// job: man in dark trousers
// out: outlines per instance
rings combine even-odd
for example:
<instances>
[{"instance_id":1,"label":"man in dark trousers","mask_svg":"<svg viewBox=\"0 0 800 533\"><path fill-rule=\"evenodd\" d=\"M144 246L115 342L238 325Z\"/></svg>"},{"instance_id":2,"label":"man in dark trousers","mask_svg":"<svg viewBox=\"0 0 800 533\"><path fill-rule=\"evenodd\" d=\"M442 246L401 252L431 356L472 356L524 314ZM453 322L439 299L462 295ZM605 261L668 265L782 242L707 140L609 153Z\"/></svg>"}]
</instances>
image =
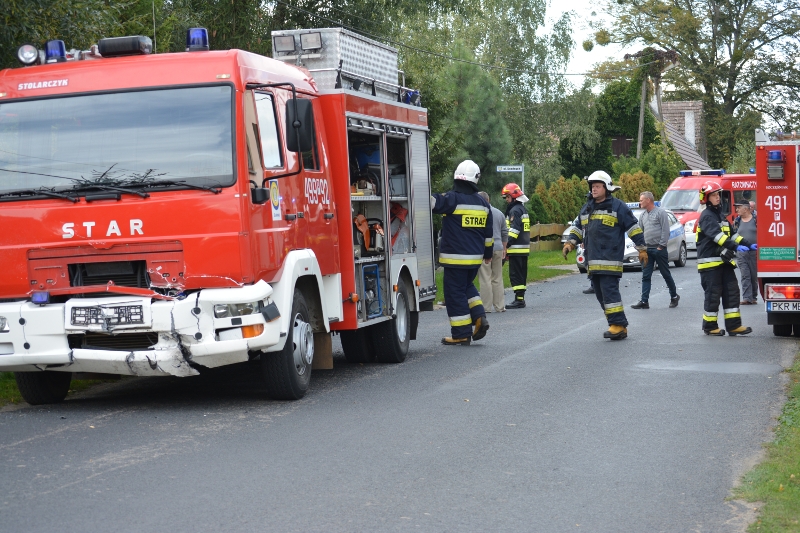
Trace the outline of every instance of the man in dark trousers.
<instances>
[{"instance_id":1,"label":"man in dark trousers","mask_svg":"<svg viewBox=\"0 0 800 533\"><path fill-rule=\"evenodd\" d=\"M643 267L647 265L648 259L643 234L636 218L625 203L611 195L620 186L614 186L609 175L603 171L596 171L587 178L589 183L591 196L581 210L577 226L570 229L569 236L562 251L565 260L579 242L583 242L587 261L587 269L596 292L596 296L604 311L609 327L603 336L613 341L627 338L627 322L619 289L619 282L623 272L623 263L625 247L625 232L633 241L639 253L639 259Z\"/></svg>"},{"instance_id":2,"label":"man in dark trousers","mask_svg":"<svg viewBox=\"0 0 800 533\"><path fill-rule=\"evenodd\" d=\"M439 261L444 268L444 289L445 303L451 328L451 336L441 339L444 345L469 345L472 340L482 340L489 328L484 307L474 281L482 262L491 263L493 252L493 229L490 205L478 195L477 184L480 178L480 169L472 160L466 160L459 164L454 174L453 189L444 194L432 194L431 203L433 213L443 215L442 232Z\"/></svg>"},{"instance_id":3,"label":"man in dark trousers","mask_svg":"<svg viewBox=\"0 0 800 533\"><path fill-rule=\"evenodd\" d=\"M640 205L645 211L640 215L639 224L642 229L647 248L648 265L642 267L642 293L640 301L630 307L637 309L649 309L649 296L653 271L656 266L664 279L670 292L670 308L677 307L680 298L677 292L676 285L669 269L668 244L670 233L670 222L666 211L655 205L653 192L645 191L640 194Z\"/></svg>"},{"instance_id":4,"label":"man in dark trousers","mask_svg":"<svg viewBox=\"0 0 800 533\"><path fill-rule=\"evenodd\" d=\"M506 222L508 229L508 235L507 256L509 264L509 277L511 286L514 293L514 301L506 306L506 309L520 309L526 307L525 297L527 282L527 264L530 251L530 224L529 215L523 204L529 200L516 183L509 183L503 187L501 194L507 203L506 214Z\"/></svg>"},{"instance_id":5,"label":"man in dark trousers","mask_svg":"<svg viewBox=\"0 0 800 533\"><path fill-rule=\"evenodd\" d=\"M735 255L737 251L754 250L758 248L740 235L732 234L730 224L722 212L720 193L723 189L717 181L707 181L700 189L700 203L706 205L698 220L697 239L697 264L701 279L701 284L705 294L702 330L708 336L724 336L726 331L719 327L718 319L720 300L722 300L724 322L730 336L745 335L752 332L752 328L743 326L739 306L739 289L735 271L736 266Z\"/></svg>"}]
</instances>

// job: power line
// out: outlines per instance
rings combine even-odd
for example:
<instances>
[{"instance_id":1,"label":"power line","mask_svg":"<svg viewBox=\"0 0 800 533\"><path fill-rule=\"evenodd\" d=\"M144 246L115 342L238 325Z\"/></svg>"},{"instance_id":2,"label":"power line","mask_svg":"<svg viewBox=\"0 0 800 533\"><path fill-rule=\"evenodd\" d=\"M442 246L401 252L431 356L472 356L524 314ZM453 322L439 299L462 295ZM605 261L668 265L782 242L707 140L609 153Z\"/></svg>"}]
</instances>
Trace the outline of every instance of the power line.
<instances>
[{"instance_id":1,"label":"power line","mask_svg":"<svg viewBox=\"0 0 800 533\"><path fill-rule=\"evenodd\" d=\"M277 4L281 4L291 9L302 12L308 15L339 26L345 29L356 32L380 41L426 54L448 60L474 65L483 68L541 76L589 76L592 74L586 73L573 73L539 72L487 64L455 57L416 47L379 35L346 25L338 21L288 3L282 0L274 0ZM330 11L338 11L352 18L363 20L367 22L373 22L359 16L353 15L337 8L330 7ZM629 72L643 66L654 63L650 62L635 67L623 69L605 71L605 73L625 72Z\"/></svg>"}]
</instances>

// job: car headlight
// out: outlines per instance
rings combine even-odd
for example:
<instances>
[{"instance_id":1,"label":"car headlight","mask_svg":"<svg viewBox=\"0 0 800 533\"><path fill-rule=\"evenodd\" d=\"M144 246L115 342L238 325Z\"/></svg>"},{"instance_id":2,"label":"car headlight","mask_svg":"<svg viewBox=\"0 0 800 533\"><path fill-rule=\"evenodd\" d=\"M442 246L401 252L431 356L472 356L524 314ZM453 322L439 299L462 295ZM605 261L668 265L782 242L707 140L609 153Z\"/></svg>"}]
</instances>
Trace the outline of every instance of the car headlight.
<instances>
[{"instance_id":1,"label":"car headlight","mask_svg":"<svg viewBox=\"0 0 800 533\"><path fill-rule=\"evenodd\" d=\"M9 330L9 325L8 321L6 317L0 316L0 333L8 332Z\"/></svg>"},{"instance_id":2,"label":"car headlight","mask_svg":"<svg viewBox=\"0 0 800 533\"><path fill-rule=\"evenodd\" d=\"M635 248L635 244L632 242L627 242L626 245L626 249L630 249Z\"/></svg>"},{"instance_id":3,"label":"car headlight","mask_svg":"<svg viewBox=\"0 0 800 533\"><path fill-rule=\"evenodd\" d=\"M214 307L214 314L216 318L236 317L254 314L259 312L261 308L261 302L251 302L253 303L231 304L216 304Z\"/></svg>"},{"instance_id":4,"label":"car headlight","mask_svg":"<svg viewBox=\"0 0 800 533\"><path fill-rule=\"evenodd\" d=\"M692 220L687 222L684 224L684 229L685 233L693 233L696 220Z\"/></svg>"}]
</instances>

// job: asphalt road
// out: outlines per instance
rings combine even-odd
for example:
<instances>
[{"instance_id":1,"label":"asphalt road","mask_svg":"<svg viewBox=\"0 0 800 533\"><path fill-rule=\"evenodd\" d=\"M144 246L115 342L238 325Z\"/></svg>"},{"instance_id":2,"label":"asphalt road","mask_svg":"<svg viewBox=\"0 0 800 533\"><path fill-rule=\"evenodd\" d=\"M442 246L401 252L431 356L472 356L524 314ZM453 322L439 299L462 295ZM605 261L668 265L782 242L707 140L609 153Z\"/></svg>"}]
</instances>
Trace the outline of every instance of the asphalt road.
<instances>
[{"instance_id":1,"label":"asphalt road","mask_svg":"<svg viewBox=\"0 0 800 533\"><path fill-rule=\"evenodd\" d=\"M628 309L639 297L640 273L626 273L621 286L630 324L628 340L604 341L605 318L594 296L580 293L588 284L583 276L573 275L532 286L527 309L491 315L488 338L469 347L443 347L438 342L448 329L444 309L425 314L408 360L402 365L350 365L338 354L334 371L314 372L311 392L301 402L283 403L265 400L253 365L221 369L196 378L129 379L95 388L53 407L9 407L0 412L0 532L186 531L333 532L341 531L740 532L752 518L752 505L725 500L740 475L758 460L784 399L781 366L788 366L798 347L794 338L774 338L761 305L742 307L744 322L756 331L749 337L710 338L701 334L702 292L693 260L684 269L672 268L682 297L678 308L669 310L667 289L656 273L648 311Z\"/></svg>"}]
</instances>

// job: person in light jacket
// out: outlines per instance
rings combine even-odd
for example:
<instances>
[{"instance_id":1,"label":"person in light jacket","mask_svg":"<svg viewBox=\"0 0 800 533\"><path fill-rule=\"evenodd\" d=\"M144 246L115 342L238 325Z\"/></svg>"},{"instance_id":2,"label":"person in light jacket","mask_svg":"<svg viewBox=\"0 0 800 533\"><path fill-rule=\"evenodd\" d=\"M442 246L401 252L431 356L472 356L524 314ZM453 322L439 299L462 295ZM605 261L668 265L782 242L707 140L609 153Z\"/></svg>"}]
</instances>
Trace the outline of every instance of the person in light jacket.
<instances>
[{"instance_id":1,"label":"person in light jacket","mask_svg":"<svg viewBox=\"0 0 800 533\"><path fill-rule=\"evenodd\" d=\"M653 271L656 266L664 279L670 292L670 308L677 307L680 298L677 292L676 285L669 269L668 250L668 244L670 232L670 222L666 211L655 205L653 192L645 191L640 194L640 205L644 210L639 219L639 224L643 231L648 259L648 264L642 268L642 291L640 301L630 307L637 309L649 309L649 296Z\"/></svg>"},{"instance_id":2,"label":"person in light jacket","mask_svg":"<svg viewBox=\"0 0 800 533\"><path fill-rule=\"evenodd\" d=\"M505 306L504 289L502 272L503 258L506 251L508 239L508 230L505 220L505 216L501 211L490 204L492 214L493 236L493 254L491 262L482 264L479 271L480 295L486 312L492 312L492 308L497 312L505 312ZM482 191L478 193L486 202L490 203L489 195Z\"/></svg>"}]
</instances>

